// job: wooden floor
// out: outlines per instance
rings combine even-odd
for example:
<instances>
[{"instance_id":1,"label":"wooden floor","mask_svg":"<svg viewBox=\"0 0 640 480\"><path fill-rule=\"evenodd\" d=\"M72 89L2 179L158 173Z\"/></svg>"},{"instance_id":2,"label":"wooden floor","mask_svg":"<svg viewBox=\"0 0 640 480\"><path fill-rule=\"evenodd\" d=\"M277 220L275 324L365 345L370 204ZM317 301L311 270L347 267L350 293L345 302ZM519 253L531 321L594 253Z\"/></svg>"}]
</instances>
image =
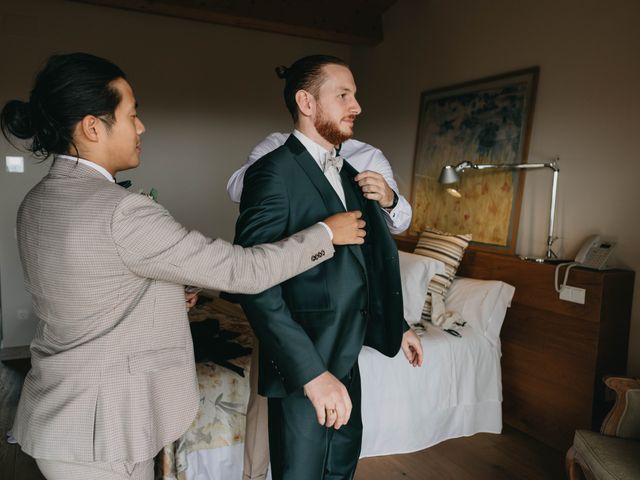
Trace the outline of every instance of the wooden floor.
<instances>
[{"instance_id":1,"label":"wooden floor","mask_svg":"<svg viewBox=\"0 0 640 480\"><path fill-rule=\"evenodd\" d=\"M564 453L558 452L511 427L505 426L501 435L484 433L468 437L449 440L416 453L363 459L359 463L354 480L457 480L564 479Z\"/></svg>"},{"instance_id":2,"label":"wooden floor","mask_svg":"<svg viewBox=\"0 0 640 480\"><path fill-rule=\"evenodd\" d=\"M478 434L471 437L450 440L416 453L363 459L359 464L355 480L445 480L564 479L564 452L558 452L506 425L503 434ZM17 445L9 445L4 436L12 424L24 376L29 367L28 360L12 360L0 363L0 480L44 480L32 458L23 453Z\"/></svg>"}]
</instances>

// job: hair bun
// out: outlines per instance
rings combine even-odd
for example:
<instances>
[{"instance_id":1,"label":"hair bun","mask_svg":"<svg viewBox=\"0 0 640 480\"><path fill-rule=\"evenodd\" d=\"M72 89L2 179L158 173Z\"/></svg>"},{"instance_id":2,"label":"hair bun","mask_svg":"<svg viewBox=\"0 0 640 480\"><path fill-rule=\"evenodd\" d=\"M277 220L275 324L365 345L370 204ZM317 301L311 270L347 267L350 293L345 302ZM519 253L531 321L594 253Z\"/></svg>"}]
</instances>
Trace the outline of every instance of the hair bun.
<instances>
[{"instance_id":1,"label":"hair bun","mask_svg":"<svg viewBox=\"0 0 640 480\"><path fill-rule=\"evenodd\" d=\"M286 79L288 75L289 71L289 68L283 65L280 65L275 68L276 75L280 78L282 79Z\"/></svg>"},{"instance_id":2,"label":"hair bun","mask_svg":"<svg viewBox=\"0 0 640 480\"><path fill-rule=\"evenodd\" d=\"M21 139L27 139L35 136L35 130L33 124L31 112L31 107L29 103L16 100L10 100L4 107L0 113L0 123L3 131L8 131L14 136Z\"/></svg>"}]
</instances>

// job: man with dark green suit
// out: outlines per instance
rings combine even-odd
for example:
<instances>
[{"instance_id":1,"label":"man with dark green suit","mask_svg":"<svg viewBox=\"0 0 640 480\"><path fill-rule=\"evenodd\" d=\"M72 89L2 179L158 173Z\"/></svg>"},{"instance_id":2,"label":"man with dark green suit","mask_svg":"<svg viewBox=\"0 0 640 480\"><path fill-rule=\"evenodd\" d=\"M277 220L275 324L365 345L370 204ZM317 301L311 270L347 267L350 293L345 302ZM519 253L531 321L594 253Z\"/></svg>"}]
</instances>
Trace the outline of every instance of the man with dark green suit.
<instances>
[{"instance_id":1,"label":"man with dark green suit","mask_svg":"<svg viewBox=\"0 0 640 480\"><path fill-rule=\"evenodd\" d=\"M241 302L260 342L259 392L269 398L269 432L273 480L349 479L353 477L360 450L362 430L360 411L360 382L357 358L364 343L389 356L395 356L401 347L412 365L420 365L422 360L421 342L404 322L397 249L376 201L366 199L355 179L358 172L336 154L335 147L352 136L354 122L361 109L355 98L356 88L351 71L343 61L334 57L316 55L298 60L289 69L281 67L278 73L285 81L285 102L294 119L295 130L284 145L264 157L246 171L235 242L247 246L276 240L329 214L347 210L361 210L367 226L365 244L337 249L333 259L261 294L241 297Z\"/></svg>"}]
</instances>

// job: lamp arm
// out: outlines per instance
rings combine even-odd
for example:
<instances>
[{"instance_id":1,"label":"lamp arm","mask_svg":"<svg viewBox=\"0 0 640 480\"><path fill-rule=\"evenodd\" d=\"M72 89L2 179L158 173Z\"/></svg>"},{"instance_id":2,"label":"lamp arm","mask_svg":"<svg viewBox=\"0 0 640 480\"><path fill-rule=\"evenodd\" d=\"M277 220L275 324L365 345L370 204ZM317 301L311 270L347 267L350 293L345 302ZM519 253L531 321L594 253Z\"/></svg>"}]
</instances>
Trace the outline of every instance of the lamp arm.
<instances>
[{"instance_id":1,"label":"lamp arm","mask_svg":"<svg viewBox=\"0 0 640 480\"><path fill-rule=\"evenodd\" d=\"M555 157L550 163L529 163L495 164L476 164L469 161L462 162L454 168L457 174L469 169L482 170L527 170L534 169L549 168L553 170L553 180L552 185L548 235L547 240L546 259L557 258L557 256L552 249L552 245L555 240L554 233L558 183L559 169L558 163L560 157Z\"/></svg>"},{"instance_id":2,"label":"lamp arm","mask_svg":"<svg viewBox=\"0 0 640 480\"><path fill-rule=\"evenodd\" d=\"M552 162L546 163L527 163L505 164L475 164L471 162L463 162L456 166L456 171L461 172L468 169L485 170L491 169L506 170L510 170L550 168L555 171L559 170L556 159Z\"/></svg>"},{"instance_id":3,"label":"lamp arm","mask_svg":"<svg viewBox=\"0 0 640 480\"><path fill-rule=\"evenodd\" d=\"M547 242L546 258L549 259L554 258L558 257L552 249L552 245L556 238L554 236L554 228L556 208L559 169L554 167L553 172L551 199L550 211L549 226ZM555 161L552 163L556 163Z\"/></svg>"},{"instance_id":4,"label":"lamp arm","mask_svg":"<svg viewBox=\"0 0 640 480\"><path fill-rule=\"evenodd\" d=\"M477 165L469 161L463 161L454 167L454 171L458 173L460 173L468 169L473 168L477 168Z\"/></svg>"}]
</instances>

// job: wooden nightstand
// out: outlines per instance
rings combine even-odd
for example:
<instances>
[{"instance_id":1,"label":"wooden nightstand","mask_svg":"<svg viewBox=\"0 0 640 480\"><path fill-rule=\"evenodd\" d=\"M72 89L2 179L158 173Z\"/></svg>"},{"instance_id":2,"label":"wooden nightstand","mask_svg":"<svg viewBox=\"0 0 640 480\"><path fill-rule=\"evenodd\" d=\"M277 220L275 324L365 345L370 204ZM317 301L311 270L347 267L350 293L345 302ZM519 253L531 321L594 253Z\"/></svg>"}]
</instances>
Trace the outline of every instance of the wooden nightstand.
<instances>
[{"instance_id":1,"label":"wooden nightstand","mask_svg":"<svg viewBox=\"0 0 640 480\"><path fill-rule=\"evenodd\" d=\"M571 445L575 429L598 429L606 413L603 376L626 374L629 329L634 279L634 272L620 269L597 271L576 267L570 273L568 284L586 290L585 305L560 300L554 288L554 265L523 261L517 257L470 250L466 252L458 275L475 278L501 280L514 286L516 291L501 331L503 387L503 417L505 422L547 444L559 450L565 450Z\"/></svg>"}]
</instances>

